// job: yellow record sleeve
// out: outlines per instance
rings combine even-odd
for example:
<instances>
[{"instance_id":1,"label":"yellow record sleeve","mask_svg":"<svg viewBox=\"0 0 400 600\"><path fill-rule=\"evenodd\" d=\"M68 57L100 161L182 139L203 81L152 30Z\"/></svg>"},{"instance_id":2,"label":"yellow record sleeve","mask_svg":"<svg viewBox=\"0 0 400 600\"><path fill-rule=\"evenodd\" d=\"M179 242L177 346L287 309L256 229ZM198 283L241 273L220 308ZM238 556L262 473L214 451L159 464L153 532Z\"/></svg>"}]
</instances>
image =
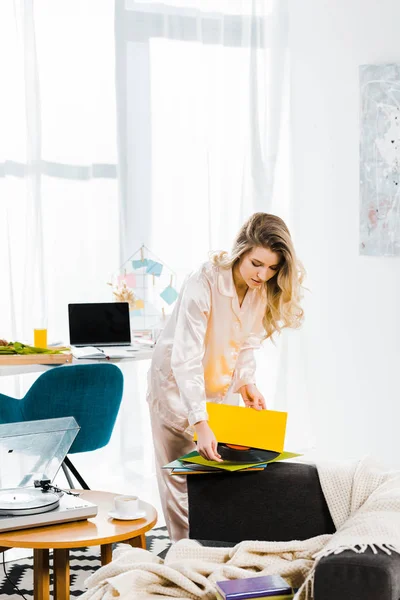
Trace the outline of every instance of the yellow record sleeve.
<instances>
[{"instance_id":1,"label":"yellow record sleeve","mask_svg":"<svg viewBox=\"0 0 400 600\"><path fill-rule=\"evenodd\" d=\"M268 410L257 410L241 406L236 406L207 402L207 411L209 418L209 424L219 443L232 444L274 451L281 453L284 448L287 418L287 412ZM195 434L194 438L196 441L197 437Z\"/></svg>"}]
</instances>

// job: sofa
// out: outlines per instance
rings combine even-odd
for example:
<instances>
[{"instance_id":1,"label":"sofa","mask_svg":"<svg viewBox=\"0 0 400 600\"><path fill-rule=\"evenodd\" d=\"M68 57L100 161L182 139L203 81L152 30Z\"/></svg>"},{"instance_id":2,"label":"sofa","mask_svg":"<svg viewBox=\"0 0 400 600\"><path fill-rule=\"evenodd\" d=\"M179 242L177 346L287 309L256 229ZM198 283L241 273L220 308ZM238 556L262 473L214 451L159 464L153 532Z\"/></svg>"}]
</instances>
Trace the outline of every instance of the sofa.
<instances>
[{"instance_id":1,"label":"sofa","mask_svg":"<svg viewBox=\"0 0 400 600\"><path fill-rule=\"evenodd\" d=\"M335 528L321 488L316 467L312 465L290 462L270 463L265 471L236 474L231 473L188 476L189 527L189 537L207 546L232 546L244 540L282 541L301 540L327 533L335 533ZM322 558L316 568L314 584L314 600L400 600L400 555L396 553L389 555L382 551L375 554L369 549L363 553L348 551Z\"/></svg>"}]
</instances>

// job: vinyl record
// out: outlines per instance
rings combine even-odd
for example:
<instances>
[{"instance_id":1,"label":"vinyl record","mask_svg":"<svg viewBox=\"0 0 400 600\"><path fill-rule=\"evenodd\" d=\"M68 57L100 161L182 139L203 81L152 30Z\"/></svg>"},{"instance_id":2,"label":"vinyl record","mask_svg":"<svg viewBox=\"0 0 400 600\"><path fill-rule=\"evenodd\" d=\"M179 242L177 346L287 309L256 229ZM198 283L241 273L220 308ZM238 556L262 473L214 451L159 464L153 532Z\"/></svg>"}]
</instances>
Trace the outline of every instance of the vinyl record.
<instances>
[{"instance_id":1,"label":"vinyl record","mask_svg":"<svg viewBox=\"0 0 400 600\"><path fill-rule=\"evenodd\" d=\"M238 462L249 463L266 462L270 461L279 456L279 452L254 448L229 444L218 443L217 450L223 460L231 462Z\"/></svg>"},{"instance_id":2,"label":"vinyl record","mask_svg":"<svg viewBox=\"0 0 400 600\"><path fill-rule=\"evenodd\" d=\"M13 516L18 516L34 514L45 512L53 510L59 506L59 495L51 492L45 493L41 490L37 489L23 488L17 488L0 491L0 516L8 515Z\"/></svg>"}]
</instances>

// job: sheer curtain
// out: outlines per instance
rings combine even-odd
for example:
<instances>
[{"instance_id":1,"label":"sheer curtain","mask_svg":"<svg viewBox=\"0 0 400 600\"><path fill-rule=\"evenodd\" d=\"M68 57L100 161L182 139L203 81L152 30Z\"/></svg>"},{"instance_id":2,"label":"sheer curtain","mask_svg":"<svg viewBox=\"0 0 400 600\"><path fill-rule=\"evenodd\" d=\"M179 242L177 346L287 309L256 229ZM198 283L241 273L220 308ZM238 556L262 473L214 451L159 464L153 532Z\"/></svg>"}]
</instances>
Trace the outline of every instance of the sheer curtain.
<instances>
[{"instance_id":1,"label":"sheer curtain","mask_svg":"<svg viewBox=\"0 0 400 600\"><path fill-rule=\"evenodd\" d=\"M119 266L119 223L117 177L114 42L114 3L109 0L39 0L1 0L0 5L0 64L1 82L0 105L0 338L32 342L34 325L45 315L48 320L49 342L68 342L67 302L110 300L109 275ZM120 445L114 437L110 448L100 451L96 457L88 456L83 472L89 473L95 487L113 489L113 477L103 478L107 463L117 465L120 459ZM38 374L0 378L0 392L21 397ZM14 549L6 553L8 561L26 555L28 551Z\"/></svg>"},{"instance_id":2,"label":"sheer curtain","mask_svg":"<svg viewBox=\"0 0 400 600\"><path fill-rule=\"evenodd\" d=\"M0 337L31 341L35 323L45 315L48 319L49 341L68 341L67 304L74 301L110 300L109 275L119 266L119 215L118 211L114 63L113 3L108 0L67 1L51 0L6 0L0 4L0 60L2 64L2 90L0 98L0 233L3 250L0 254L0 269L3 283L0 298Z\"/></svg>"},{"instance_id":3,"label":"sheer curtain","mask_svg":"<svg viewBox=\"0 0 400 600\"><path fill-rule=\"evenodd\" d=\"M187 271L203 261L210 249L229 248L234 234L247 216L256 210L271 210L273 205L274 179L281 131L283 90L287 71L287 17L285 0L251 1L168 1L161 3L152 1L116 0L117 83L119 154L122 162L120 176L123 254L129 256L142 240L179 271Z\"/></svg>"},{"instance_id":4,"label":"sheer curtain","mask_svg":"<svg viewBox=\"0 0 400 600\"><path fill-rule=\"evenodd\" d=\"M287 43L288 21L286 0L166 0L161 3L154 0L117 0L115 21L121 232L121 258L130 256L143 242L183 277L206 260L210 250L230 249L236 232L247 217L255 211L273 212L283 217L291 227L289 144L289 60ZM285 333L275 347L268 341L258 357L258 382L270 406L296 414L296 426L288 425L288 443L300 447L309 446L308 418L298 337Z\"/></svg>"}]
</instances>

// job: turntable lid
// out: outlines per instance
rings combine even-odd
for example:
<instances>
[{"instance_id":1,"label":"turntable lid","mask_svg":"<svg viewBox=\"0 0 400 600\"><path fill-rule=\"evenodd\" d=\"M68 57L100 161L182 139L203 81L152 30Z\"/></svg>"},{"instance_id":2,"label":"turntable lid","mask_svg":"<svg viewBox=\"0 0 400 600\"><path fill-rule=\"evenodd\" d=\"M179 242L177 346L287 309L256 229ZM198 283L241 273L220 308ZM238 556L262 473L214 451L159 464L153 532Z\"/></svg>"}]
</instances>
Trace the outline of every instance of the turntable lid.
<instances>
[{"instance_id":1,"label":"turntable lid","mask_svg":"<svg viewBox=\"0 0 400 600\"><path fill-rule=\"evenodd\" d=\"M0 489L10 489L33 486L35 480L49 479L53 480L72 444L80 428L73 416L54 419L20 422L0 425Z\"/></svg>"}]
</instances>

